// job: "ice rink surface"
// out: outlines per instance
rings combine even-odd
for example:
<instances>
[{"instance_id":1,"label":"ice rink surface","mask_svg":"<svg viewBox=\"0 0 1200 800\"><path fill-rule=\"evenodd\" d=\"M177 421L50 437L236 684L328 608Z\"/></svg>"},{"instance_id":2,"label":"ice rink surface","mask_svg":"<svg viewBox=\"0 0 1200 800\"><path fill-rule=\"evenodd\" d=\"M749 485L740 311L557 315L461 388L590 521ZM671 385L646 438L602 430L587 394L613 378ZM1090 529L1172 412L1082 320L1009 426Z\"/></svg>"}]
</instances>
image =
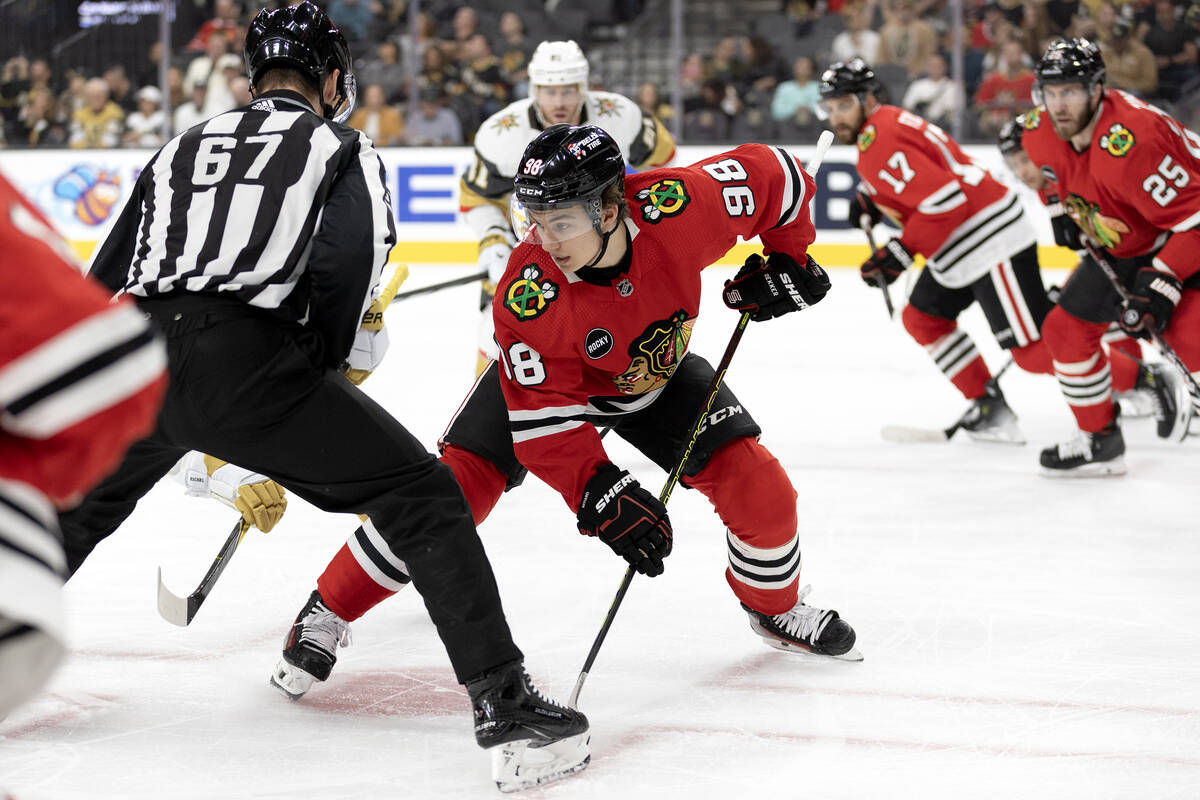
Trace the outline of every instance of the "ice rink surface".
<instances>
[{"instance_id":1,"label":"ice rink surface","mask_svg":"<svg viewBox=\"0 0 1200 800\"><path fill-rule=\"evenodd\" d=\"M1001 381L1031 443L1023 447L975 444L894 445L879 438L884 423L948 426L966 406L853 271L839 270L828 299L812 310L750 327L726 377L798 487L804 573L814 605L837 608L856 629L865 660L858 665L778 652L761 645L724 581L724 530L705 499L690 491L676 490L670 505L677 543L662 578L636 577L580 699L592 722L592 765L574 778L519 795L528 798L1200 798L1200 500L1200 442L1160 444L1149 420L1126 420L1128 476L1093 481L1051 481L1036 474L1038 449L1068 436L1074 424L1052 378L1011 371ZM196 586L233 522L230 510L164 482L148 495L124 527L97 550L67 589L72 653L47 690L0 725L0 785L20 800L208 798L496 798L487 759L472 741L469 704L411 587L356 623L331 679L292 703L266 683L286 632L324 565L357 524L293 500L282 523L269 536L252 532L189 629L172 628L155 613L155 569L181 595ZM481 529L517 641L539 686L565 701L625 567L604 545L577 535L572 514L548 488L532 477L505 498ZM466 286L397 305L389 311L392 349L383 367L364 386L431 447L471 383L477 289ZM732 271L714 268L690 349L716 362L737 322L715 288ZM634 450L609 438L610 454L656 492L665 476ZM1003 359L975 309L962 318L994 368ZM462 270L416 267L405 289L454 277Z\"/></svg>"}]
</instances>

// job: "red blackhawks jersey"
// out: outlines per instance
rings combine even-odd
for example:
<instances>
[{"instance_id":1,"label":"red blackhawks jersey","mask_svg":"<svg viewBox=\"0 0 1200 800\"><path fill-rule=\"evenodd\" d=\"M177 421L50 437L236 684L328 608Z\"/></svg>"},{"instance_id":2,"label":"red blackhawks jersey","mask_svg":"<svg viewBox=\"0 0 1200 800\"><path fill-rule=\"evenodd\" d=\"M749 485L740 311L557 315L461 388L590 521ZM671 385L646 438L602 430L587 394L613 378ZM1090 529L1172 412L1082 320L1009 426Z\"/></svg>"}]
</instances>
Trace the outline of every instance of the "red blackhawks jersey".
<instances>
[{"instance_id":1,"label":"red blackhawks jersey","mask_svg":"<svg viewBox=\"0 0 1200 800\"><path fill-rule=\"evenodd\" d=\"M897 107L882 104L867 118L858 138L858 173L876 205L904 230L899 240L909 252L922 254L935 279L944 286L957 289L969 285L1017 253L1035 244L1036 233L1025 215L1019 196L969 159L947 133L917 115Z\"/></svg>"},{"instance_id":2,"label":"red blackhawks jersey","mask_svg":"<svg viewBox=\"0 0 1200 800\"><path fill-rule=\"evenodd\" d=\"M1154 255L1155 267L1173 272L1181 281L1200 270L1200 261L1194 256L1200 246L1200 137L1160 110L1120 90L1106 90L1090 145L1081 154L1057 135L1043 106L1026 114L1022 148L1047 177L1059 184L1059 195L1066 210L1084 232L1119 259Z\"/></svg>"},{"instance_id":3,"label":"red blackhawks jersey","mask_svg":"<svg viewBox=\"0 0 1200 800\"><path fill-rule=\"evenodd\" d=\"M658 398L686 352L700 304L702 269L721 258L741 238L760 236L765 252L785 252L803 264L815 234L808 205L815 185L794 157L781 148L749 143L687 167L658 169L627 177L626 188L631 255L628 271L614 276L611 285L597 285L561 271L542 248L524 242L514 250L494 298L493 313L501 365L500 379L508 409L516 455L525 467L561 493L572 512L578 507L584 485L599 465L609 461L596 430L586 419L632 412L646 407Z\"/></svg>"}]
</instances>

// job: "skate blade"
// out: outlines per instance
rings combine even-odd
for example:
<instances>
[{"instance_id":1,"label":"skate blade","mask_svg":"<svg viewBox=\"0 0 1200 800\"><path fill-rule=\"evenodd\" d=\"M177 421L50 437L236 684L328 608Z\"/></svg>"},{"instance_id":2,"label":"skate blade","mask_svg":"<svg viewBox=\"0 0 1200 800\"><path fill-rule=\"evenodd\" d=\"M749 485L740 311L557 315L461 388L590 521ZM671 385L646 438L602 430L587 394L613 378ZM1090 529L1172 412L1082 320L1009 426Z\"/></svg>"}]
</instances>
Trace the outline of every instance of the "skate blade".
<instances>
[{"instance_id":1,"label":"skate blade","mask_svg":"<svg viewBox=\"0 0 1200 800\"><path fill-rule=\"evenodd\" d=\"M1007 426L979 431L966 430L968 437L974 441L992 444L1003 444L1017 446L1024 446L1028 442L1019 427L1015 425Z\"/></svg>"},{"instance_id":2,"label":"skate blade","mask_svg":"<svg viewBox=\"0 0 1200 800\"><path fill-rule=\"evenodd\" d=\"M586 768L590 762L590 733L586 731L580 734L539 747L531 746L531 740L519 740L492 748L492 776L500 792L509 794L562 779L579 772Z\"/></svg>"},{"instance_id":3,"label":"skate blade","mask_svg":"<svg viewBox=\"0 0 1200 800\"><path fill-rule=\"evenodd\" d=\"M839 655L835 655L817 652L807 647L771 637L761 637L766 644L776 649L787 652L808 655L824 659L832 659L853 662L862 662L864 657L860 650L855 646L845 653Z\"/></svg>"},{"instance_id":4,"label":"skate blade","mask_svg":"<svg viewBox=\"0 0 1200 800\"><path fill-rule=\"evenodd\" d=\"M299 699L307 693L315 681L313 676L287 663L284 659L280 659L271 676L269 683L290 699L294 701Z\"/></svg>"},{"instance_id":5,"label":"skate blade","mask_svg":"<svg viewBox=\"0 0 1200 800\"><path fill-rule=\"evenodd\" d=\"M1043 477L1061 479L1109 477L1117 477L1122 476L1127 472L1123 456L1121 456L1108 462L1091 463L1072 469L1059 470L1042 467L1040 473Z\"/></svg>"},{"instance_id":6,"label":"skate blade","mask_svg":"<svg viewBox=\"0 0 1200 800\"><path fill-rule=\"evenodd\" d=\"M950 440L943 429L922 428L898 425L887 425L881 429L881 437L886 441L897 443L944 443Z\"/></svg>"}]
</instances>

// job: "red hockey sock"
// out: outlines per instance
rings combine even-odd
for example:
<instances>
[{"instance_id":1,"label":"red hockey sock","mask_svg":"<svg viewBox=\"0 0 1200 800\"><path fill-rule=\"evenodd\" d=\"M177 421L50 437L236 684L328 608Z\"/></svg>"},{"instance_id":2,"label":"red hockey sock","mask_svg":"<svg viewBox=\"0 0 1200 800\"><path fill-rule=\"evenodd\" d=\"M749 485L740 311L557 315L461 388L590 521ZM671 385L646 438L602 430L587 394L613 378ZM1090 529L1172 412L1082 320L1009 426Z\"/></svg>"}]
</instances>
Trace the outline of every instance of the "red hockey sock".
<instances>
[{"instance_id":1,"label":"red hockey sock","mask_svg":"<svg viewBox=\"0 0 1200 800\"><path fill-rule=\"evenodd\" d=\"M1021 347L1012 348L1010 352L1016 365L1025 371L1034 374L1053 374L1054 370L1051 356L1048 348L1042 339Z\"/></svg>"},{"instance_id":2,"label":"red hockey sock","mask_svg":"<svg viewBox=\"0 0 1200 800\"><path fill-rule=\"evenodd\" d=\"M801 561L797 532L796 493L785 471L765 447L752 438L740 437L718 448L699 475L687 479L687 483L707 496L728 529L727 546L729 563L725 576L734 593L742 603L758 611L773 615L786 612L796 605Z\"/></svg>"},{"instance_id":3,"label":"red hockey sock","mask_svg":"<svg viewBox=\"0 0 1200 800\"><path fill-rule=\"evenodd\" d=\"M1111 398L1112 378L1108 360L1101 346L1101 338L1109 326L1105 323L1092 323L1071 315L1056 305L1047 316L1043 324L1042 335L1052 355L1056 377L1081 430L1094 433L1102 430L1110 424L1114 417L1114 406Z\"/></svg>"},{"instance_id":4,"label":"red hockey sock","mask_svg":"<svg viewBox=\"0 0 1200 800\"><path fill-rule=\"evenodd\" d=\"M905 328L917 343L923 346L943 373L968 400L984 396L986 383L991 376L971 337L959 329L954 320L937 317L919 310L909 304L902 310L902 320Z\"/></svg>"},{"instance_id":5,"label":"red hockey sock","mask_svg":"<svg viewBox=\"0 0 1200 800\"><path fill-rule=\"evenodd\" d=\"M317 587L326 606L344 620L351 621L356 620L372 608L398 591L408 581L398 581L380 574L368 558L362 558L361 539L366 532L360 527L346 544L341 547L317 581Z\"/></svg>"},{"instance_id":6,"label":"red hockey sock","mask_svg":"<svg viewBox=\"0 0 1200 800\"><path fill-rule=\"evenodd\" d=\"M507 478L496 466L486 459L466 449L452 445L446 445L441 456L441 461L450 467L466 498L471 509L475 525L480 525L488 516L503 494L507 484Z\"/></svg>"},{"instance_id":7,"label":"red hockey sock","mask_svg":"<svg viewBox=\"0 0 1200 800\"><path fill-rule=\"evenodd\" d=\"M1118 340L1109 342L1110 367L1113 391L1120 392L1132 391L1136 383L1139 365L1134 359L1141 359L1141 347L1137 340L1127 337Z\"/></svg>"}]
</instances>

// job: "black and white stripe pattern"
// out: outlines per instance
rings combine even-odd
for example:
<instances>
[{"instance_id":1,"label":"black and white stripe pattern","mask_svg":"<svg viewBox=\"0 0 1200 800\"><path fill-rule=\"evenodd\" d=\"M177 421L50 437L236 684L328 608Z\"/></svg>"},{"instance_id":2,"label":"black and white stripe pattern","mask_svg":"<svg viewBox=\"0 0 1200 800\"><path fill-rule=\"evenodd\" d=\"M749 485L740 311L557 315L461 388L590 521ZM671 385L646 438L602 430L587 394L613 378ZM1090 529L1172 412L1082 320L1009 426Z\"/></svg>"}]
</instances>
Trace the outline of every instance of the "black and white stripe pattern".
<instances>
[{"instance_id":1,"label":"black and white stripe pattern","mask_svg":"<svg viewBox=\"0 0 1200 800\"><path fill-rule=\"evenodd\" d=\"M405 563L394 555L370 520L365 520L347 542L347 546L357 562L372 580L381 586L394 592L402 589L411 580Z\"/></svg>"},{"instance_id":2,"label":"black and white stripe pattern","mask_svg":"<svg viewBox=\"0 0 1200 800\"><path fill-rule=\"evenodd\" d=\"M755 589L786 589L798 578L802 564L798 535L794 535L786 544L773 548L760 548L749 545L727 530L727 541L729 565L733 578L742 584Z\"/></svg>"},{"instance_id":3,"label":"black and white stripe pattern","mask_svg":"<svg viewBox=\"0 0 1200 800\"><path fill-rule=\"evenodd\" d=\"M933 215L948 212L968 201L958 180L953 180L929 195L917 206L917 213L924 215Z\"/></svg>"},{"instance_id":4,"label":"black and white stripe pattern","mask_svg":"<svg viewBox=\"0 0 1200 800\"><path fill-rule=\"evenodd\" d=\"M956 330L944 335L925 347L939 369L951 380L976 358L980 357L979 352L971 337L961 330Z\"/></svg>"},{"instance_id":5,"label":"black and white stripe pattern","mask_svg":"<svg viewBox=\"0 0 1200 800\"><path fill-rule=\"evenodd\" d=\"M167 364L164 349L156 340L145 319L130 305L122 304L88 317L0 368L0 419L6 429L18 435L42 439L50 437L136 394L159 377Z\"/></svg>"},{"instance_id":6,"label":"black and white stripe pattern","mask_svg":"<svg viewBox=\"0 0 1200 800\"><path fill-rule=\"evenodd\" d=\"M1069 405L1079 407L1095 406L1108 402L1111 398L1111 371L1107 361L1101 369L1095 369L1101 355L1098 353L1091 356L1088 360L1080 362L1065 362L1053 361L1053 366L1062 392Z\"/></svg>"},{"instance_id":7,"label":"black and white stripe pattern","mask_svg":"<svg viewBox=\"0 0 1200 800\"><path fill-rule=\"evenodd\" d=\"M1004 197L973 215L954 230L939 250L928 260L928 264L939 283L950 288L961 288L979 279L993 267L1037 242L1036 232L1024 213L1024 208L1015 192L1007 191ZM944 187L933 194L948 192L942 202L949 202L954 193Z\"/></svg>"},{"instance_id":8,"label":"black and white stripe pattern","mask_svg":"<svg viewBox=\"0 0 1200 800\"><path fill-rule=\"evenodd\" d=\"M785 150L779 147L770 147L772 152L780 163L784 176L784 188L779 220L773 228L780 228L792 223L798 218L801 210L805 208L805 202L806 186L798 164L795 158Z\"/></svg>"},{"instance_id":9,"label":"black and white stripe pattern","mask_svg":"<svg viewBox=\"0 0 1200 800\"><path fill-rule=\"evenodd\" d=\"M33 626L62 640L63 634L61 589L66 573L66 563L58 531L55 511L42 494L26 484L0 479L0 577L0 616Z\"/></svg>"},{"instance_id":10,"label":"black and white stripe pattern","mask_svg":"<svg viewBox=\"0 0 1200 800\"><path fill-rule=\"evenodd\" d=\"M508 414L513 437L514 444L567 431L586 424L587 405L571 405L570 406L550 407L534 410L509 410Z\"/></svg>"}]
</instances>

